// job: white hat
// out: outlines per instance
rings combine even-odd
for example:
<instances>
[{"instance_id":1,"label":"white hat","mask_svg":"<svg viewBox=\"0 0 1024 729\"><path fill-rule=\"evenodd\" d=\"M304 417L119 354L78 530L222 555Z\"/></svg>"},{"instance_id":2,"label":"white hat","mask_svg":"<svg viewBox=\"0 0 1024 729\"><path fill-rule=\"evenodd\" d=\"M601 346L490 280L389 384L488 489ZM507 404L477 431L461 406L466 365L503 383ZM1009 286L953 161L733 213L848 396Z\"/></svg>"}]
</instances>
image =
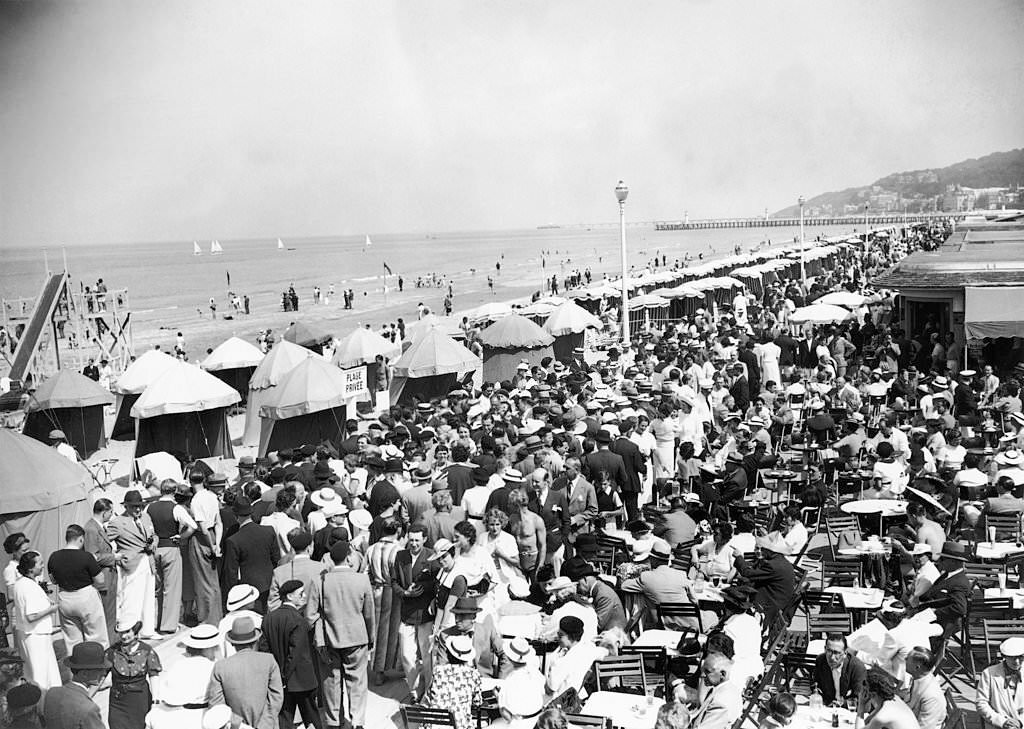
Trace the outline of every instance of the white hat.
<instances>
[{"instance_id":1,"label":"white hat","mask_svg":"<svg viewBox=\"0 0 1024 729\"><path fill-rule=\"evenodd\" d=\"M361 530L367 530L371 526L373 519L369 511L362 509L355 509L349 515L349 521L352 526Z\"/></svg>"},{"instance_id":2,"label":"white hat","mask_svg":"<svg viewBox=\"0 0 1024 729\"><path fill-rule=\"evenodd\" d=\"M578 421L573 425L572 430L573 434L578 435L582 435L586 432L587 428L586 422L582 421Z\"/></svg>"},{"instance_id":3,"label":"white hat","mask_svg":"<svg viewBox=\"0 0 1024 729\"><path fill-rule=\"evenodd\" d=\"M530 369L530 365L526 362L525 361L521 361L516 367L517 371L524 370L528 370Z\"/></svg>"},{"instance_id":4,"label":"white hat","mask_svg":"<svg viewBox=\"0 0 1024 729\"><path fill-rule=\"evenodd\" d=\"M232 710L227 705L221 704L209 708L202 717L202 729L224 729L228 726L232 719Z\"/></svg>"},{"instance_id":5,"label":"white hat","mask_svg":"<svg viewBox=\"0 0 1024 729\"><path fill-rule=\"evenodd\" d=\"M753 427L765 427L766 425L764 420L758 416L752 416L746 421L748 426Z\"/></svg>"},{"instance_id":6,"label":"white hat","mask_svg":"<svg viewBox=\"0 0 1024 729\"><path fill-rule=\"evenodd\" d=\"M521 637L516 637L507 642L505 653L510 662L518 664L525 664L534 653L533 649L525 638Z\"/></svg>"},{"instance_id":7,"label":"white hat","mask_svg":"<svg viewBox=\"0 0 1024 729\"><path fill-rule=\"evenodd\" d=\"M915 555L932 554L932 548L927 544L917 543L913 545L911 551L911 555Z\"/></svg>"},{"instance_id":8,"label":"white hat","mask_svg":"<svg viewBox=\"0 0 1024 729\"><path fill-rule=\"evenodd\" d=\"M189 630L181 642L184 646L196 649L212 648L221 645L221 634L216 626L204 623L202 623Z\"/></svg>"},{"instance_id":9,"label":"white hat","mask_svg":"<svg viewBox=\"0 0 1024 729\"><path fill-rule=\"evenodd\" d=\"M500 475L503 480L507 482L520 483L524 481L523 474L518 469L510 468L505 468Z\"/></svg>"},{"instance_id":10,"label":"white hat","mask_svg":"<svg viewBox=\"0 0 1024 729\"><path fill-rule=\"evenodd\" d=\"M602 414L601 419L602 424L608 424L615 423L619 422L619 414L609 411Z\"/></svg>"},{"instance_id":11,"label":"white hat","mask_svg":"<svg viewBox=\"0 0 1024 729\"><path fill-rule=\"evenodd\" d=\"M348 506L339 498L332 501L328 501L320 506L320 510L325 517L329 517L342 515L348 513ZM316 494L314 494L313 500L315 501Z\"/></svg>"},{"instance_id":12,"label":"white hat","mask_svg":"<svg viewBox=\"0 0 1024 729\"><path fill-rule=\"evenodd\" d=\"M974 474L969 470L964 470L959 473L959 485L964 486L969 486L978 487L987 486L989 482L986 474L975 469Z\"/></svg>"},{"instance_id":13,"label":"white hat","mask_svg":"<svg viewBox=\"0 0 1024 729\"><path fill-rule=\"evenodd\" d=\"M654 545L653 540L646 539L642 540L638 540L633 543L631 550L631 559L635 562L645 561L650 557Z\"/></svg>"},{"instance_id":14,"label":"white hat","mask_svg":"<svg viewBox=\"0 0 1024 729\"><path fill-rule=\"evenodd\" d=\"M507 587L509 595L514 599L525 599L529 597L531 593L531 588L528 582L523 577L511 577Z\"/></svg>"},{"instance_id":15,"label":"white hat","mask_svg":"<svg viewBox=\"0 0 1024 729\"><path fill-rule=\"evenodd\" d=\"M231 612L259 599L259 591L253 586L246 584L239 584L232 587L229 591L226 603L227 612Z\"/></svg>"},{"instance_id":16,"label":"white hat","mask_svg":"<svg viewBox=\"0 0 1024 729\"><path fill-rule=\"evenodd\" d=\"M526 420L523 424L523 426L518 429L518 434L521 436L526 436L535 434L543 427L544 422L538 419L531 419Z\"/></svg>"},{"instance_id":17,"label":"white hat","mask_svg":"<svg viewBox=\"0 0 1024 729\"><path fill-rule=\"evenodd\" d=\"M701 499L699 494L692 492L688 492L682 495L683 501L687 503L702 503Z\"/></svg>"},{"instance_id":18,"label":"white hat","mask_svg":"<svg viewBox=\"0 0 1024 729\"><path fill-rule=\"evenodd\" d=\"M1020 637L1013 637L1005 640L1001 643L999 649L1002 656L1007 657L1019 657L1024 656L1024 638Z\"/></svg>"},{"instance_id":19,"label":"white hat","mask_svg":"<svg viewBox=\"0 0 1024 729\"><path fill-rule=\"evenodd\" d=\"M700 378L698 382L700 388L705 389L709 389L713 388L714 384L713 379L709 378Z\"/></svg>"},{"instance_id":20,"label":"white hat","mask_svg":"<svg viewBox=\"0 0 1024 729\"><path fill-rule=\"evenodd\" d=\"M972 378L976 376L977 372L974 370L968 369L959 371L959 376L963 378Z\"/></svg>"},{"instance_id":21,"label":"white hat","mask_svg":"<svg viewBox=\"0 0 1024 729\"><path fill-rule=\"evenodd\" d=\"M466 663L472 662L475 659L476 655L472 637L468 635L457 634L448 636L445 640L445 646L449 654L453 657Z\"/></svg>"},{"instance_id":22,"label":"white hat","mask_svg":"<svg viewBox=\"0 0 1024 729\"><path fill-rule=\"evenodd\" d=\"M1024 454L1015 449L1010 449L997 455L994 460L998 463L1002 465L1019 466L1024 464Z\"/></svg>"},{"instance_id":23,"label":"white hat","mask_svg":"<svg viewBox=\"0 0 1024 729\"><path fill-rule=\"evenodd\" d=\"M444 555L452 551L455 547L454 543L446 538L442 537L435 541L433 546L434 554L430 557L428 561L435 561L439 559Z\"/></svg>"},{"instance_id":24,"label":"white hat","mask_svg":"<svg viewBox=\"0 0 1024 729\"><path fill-rule=\"evenodd\" d=\"M545 587L545 592L552 593L561 590L573 588L574 584L573 581L569 578L565 576L560 576L549 582Z\"/></svg>"},{"instance_id":25,"label":"white hat","mask_svg":"<svg viewBox=\"0 0 1024 729\"><path fill-rule=\"evenodd\" d=\"M322 508L330 503L335 504L341 504L341 498L333 488L328 487L324 487L313 492L310 497L312 503Z\"/></svg>"},{"instance_id":26,"label":"white hat","mask_svg":"<svg viewBox=\"0 0 1024 729\"><path fill-rule=\"evenodd\" d=\"M940 375L934 378L932 382L932 387L939 389L944 389L948 388L949 382L946 377Z\"/></svg>"}]
</instances>

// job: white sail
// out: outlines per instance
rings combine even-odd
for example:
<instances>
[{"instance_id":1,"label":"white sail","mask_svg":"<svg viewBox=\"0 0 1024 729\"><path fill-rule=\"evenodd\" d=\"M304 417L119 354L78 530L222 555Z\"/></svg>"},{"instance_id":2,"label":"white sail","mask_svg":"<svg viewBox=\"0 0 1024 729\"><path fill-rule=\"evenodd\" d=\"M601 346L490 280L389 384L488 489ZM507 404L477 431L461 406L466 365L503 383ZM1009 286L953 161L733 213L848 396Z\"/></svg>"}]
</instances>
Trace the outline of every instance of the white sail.
<instances>
[{"instance_id":1,"label":"white sail","mask_svg":"<svg viewBox=\"0 0 1024 729\"><path fill-rule=\"evenodd\" d=\"M211 254L218 254L223 253L223 249L220 243L216 240L211 241Z\"/></svg>"},{"instance_id":2,"label":"white sail","mask_svg":"<svg viewBox=\"0 0 1024 729\"><path fill-rule=\"evenodd\" d=\"M365 237L365 247L368 247L372 245L372 242L368 234Z\"/></svg>"},{"instance_id":3,"label":"white sail","mask_svg":"<svg viewBox=\"0 0 1024 729\"><path fill-rule=\"evenodd\" d=\"M202 253L201 249L199 245L195 240L193 243L193 255L198 256L202 254Z\"/></svg>"},{"instance_id":4,"label":"white sail","mask_svg":"<svg viewBox=\"0 0 1024 729\"><path fill-rule=\"evenodd\" d=\"M277 240L277 249L280 250L284 250L285 248L283 242L279 237Z\"/></svg>"}]
</instances>

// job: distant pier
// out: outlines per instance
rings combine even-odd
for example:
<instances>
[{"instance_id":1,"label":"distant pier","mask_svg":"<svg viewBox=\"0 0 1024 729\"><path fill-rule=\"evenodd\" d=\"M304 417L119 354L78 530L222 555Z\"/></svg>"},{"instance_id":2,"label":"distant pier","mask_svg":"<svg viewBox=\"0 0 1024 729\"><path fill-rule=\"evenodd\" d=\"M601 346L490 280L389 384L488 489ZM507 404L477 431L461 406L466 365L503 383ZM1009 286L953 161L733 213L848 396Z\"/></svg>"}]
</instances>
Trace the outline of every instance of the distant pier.
<instances>
[{"instance_id":1,"label":"distant pier","mask_svg":"<svg viewBox=\"0 0 1024 729\"><path fill-rule=\"evenodd\" d=\"M813 227L833 225L855 226L865 224L869 226L879 226L900 225L942 219L964 220L966 213L939 213L917 214L888 213L886 214L870 214L866 216L830 216L804 217L804 227ZM673 221L654 221L655 230L664 231L753 228L785 227L800 226L800 217L752 217L747 218L713 219Z\"/></svg>"}]
</instances>

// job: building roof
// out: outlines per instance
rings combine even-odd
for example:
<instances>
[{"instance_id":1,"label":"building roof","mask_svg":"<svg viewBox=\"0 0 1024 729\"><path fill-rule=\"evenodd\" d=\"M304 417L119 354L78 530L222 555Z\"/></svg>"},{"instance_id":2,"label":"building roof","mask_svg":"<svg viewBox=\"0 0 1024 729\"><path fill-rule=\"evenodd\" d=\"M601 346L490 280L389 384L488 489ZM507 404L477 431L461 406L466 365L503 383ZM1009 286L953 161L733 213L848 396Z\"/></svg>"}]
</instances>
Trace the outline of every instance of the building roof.
<instances>
[{"instance_id":1,"label":"building roof","mask_svg":"<svg viewBox=\"0 0 1024 729\"><path fill-rule=\"evenodd\" d=\"M1017 222L1005 223L991 223L963 224L935 251L919 251L905 258L890 271L873 281L876 286L899 289L914 288L959 288L964 286L1005 285L1019 285L1024 279L1024 224Z\"/></svg>"}]
</instances>

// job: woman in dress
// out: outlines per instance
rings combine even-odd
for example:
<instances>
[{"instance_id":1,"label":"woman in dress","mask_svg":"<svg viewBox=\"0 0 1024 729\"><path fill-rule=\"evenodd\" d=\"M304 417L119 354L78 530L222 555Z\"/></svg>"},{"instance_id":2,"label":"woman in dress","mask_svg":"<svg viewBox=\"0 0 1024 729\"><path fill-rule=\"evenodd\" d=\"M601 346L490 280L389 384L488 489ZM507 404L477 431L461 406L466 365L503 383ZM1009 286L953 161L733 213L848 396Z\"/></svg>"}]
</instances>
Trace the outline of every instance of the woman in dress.
<instances>
[{"instance_id":1,"label":"woman in dress","mask_svg":"<svg viewBox=\"0 0 1024 729\"><path fill-rule=\"evenodd\" d=\"M485 530L480 544L493 560L500 588L495 591L496 601L500 604L508 600L507 594L507 586L512 580L525 578L520 566L518 545L514 536L504 530L510 519L505 512L497 508L492 508L486 512L484 519Z\"/></svg>"},{"instance_id":2,"label":"woman in dress","mask_svg":"<svg viewBox=\"0 0 1024 729\"><path fill-rule=\"evenodd\" d=\"M451 611L458 598L464 596L467 591L467 581L456 562L456 546L449 540L443 537L435 541L433 546L434 554L429 560L438 562L440 568L436 577L436 588L434 606L434 630L437 632L454 624L454 616Z\"/></svg>"},{"instance_id":3,"label":"woman in dress","mask_svg":"<svg viewBox=\"0 0 1024 729\"><path fill-rule=\"evenodd\" d=\"M17 569L19 576L14 585L13 598L15 607L14 624L21 656L24 661L24 675L26 679L37 685L44 691L62 683L53 648L52 635L54 626L52 616L58 609L38 583L43 567L41 555L35 551L28 551L21 556Z\"/></svg>"},{"instance_id":4,"label":"woman in dress","mask_svg":"<svg viewBox=\"0 0 1024 729\"><path fill-rule=\"evenodd\" d=\"M378 541L369 547L366 559L368 576L372 587L377 625L372 664L374 685L380 685L384 683L386 671L395 669L399 665L398 638L401 613L400 608L400 599L396 599L392 587L395 559L402 546L399 542L400 525L393 519L385 522L382 528L382 536Z\"/></svg>"},{"instance_id":5,"label":"woman in dress","mask_svg":"<svg viewBox=\"0 0 1024 729\"><path fill-rule=\"evenodd\" d=\"M428 707L446 709L454 716L456 729L473 729L475 722L472 715L473 706L479 705L481 698L482 681L481 676L475 665L475 651L472 637L468 635L451 635L444 640L449 662L435 666L433 670L433 679L424 700L424 705Z\"/></svg>"},{"instance_id":6,"label":"woman in dress","mask_svg":"<svg viewBox=\"0 0 1024 729\"><path fill-rule=\"evenodd\" d=\"M107 650L107 658L111 663L111 686L108 713L108 729L142 729L145 725L146 717L152 706L153 698L150 679L161 672L162 666L156 651L138 639L143 623L125 624L119 621L115 628L119 641Z\"/></svg>"},{"instance_id":7,"label":"woman in dress","mask_svg":"<svg viewBox=\"0 0 1024 729\"><path fill-rule=\"evenodd\" d=\"M678 408L667 403L662 403L658 409L658 418L651 423L650 430L655 439L656 443L652 459L655 478L665 478L674 476L676 439L681 429L678 419Z\"/></svg>"},{"instance_id":8,"label":"woman in dress","mask_svg":"<svg viewBox=\"0 0 1024 729\"><path fill-rule=\"evenodd\" d=\"M691 577L695 577L699 574L706 578L719 577L725 582L730 581L735 573L734 561L737 553L735 548L730 542L733 536L733 527L729 522L718 521L712 527L712 537L700 544L692 547L692 558Z\"/></svg>"},{"instance_id":9,"label":"woman in dress","mask_svg":"<svg viewBox=\"0 0 1024 729\"><path fill-rule=\"evenodd\" d=\"M873 667L868 670L863 690L866 697L866 707L868 714L865 720L865 729L920 729L920 725L915 714L910 708L897 694L898 687L896 679L879 667Z\"/></svg>"}]
</instances>

